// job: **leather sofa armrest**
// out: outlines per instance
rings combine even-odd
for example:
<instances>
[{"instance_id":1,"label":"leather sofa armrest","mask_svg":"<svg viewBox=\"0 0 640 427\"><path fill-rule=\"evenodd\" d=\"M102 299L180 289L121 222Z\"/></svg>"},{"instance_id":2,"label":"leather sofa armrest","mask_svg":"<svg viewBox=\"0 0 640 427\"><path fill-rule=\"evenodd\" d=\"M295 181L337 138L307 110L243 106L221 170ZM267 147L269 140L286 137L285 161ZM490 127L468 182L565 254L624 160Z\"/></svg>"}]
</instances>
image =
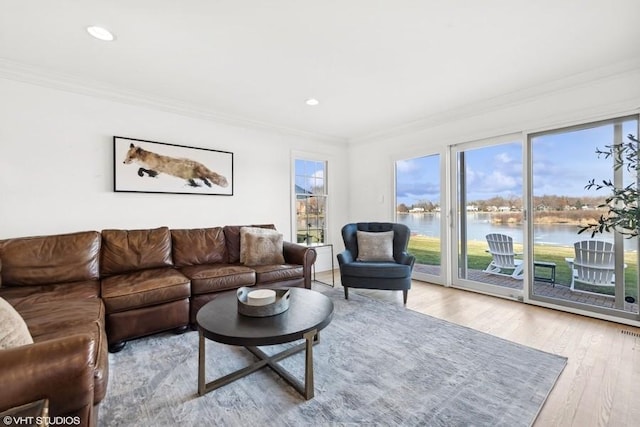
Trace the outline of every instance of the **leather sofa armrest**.
<instances>
[{"instance_id":1,"label":"leather sofa armrest","mask_svg":"<svg viewBox=\"0 0 640 427\"><path fill-rule=\"evenodd\" d=\"M10 349L0 350L0 412L31 402L43 399L49 399L49 411L52 416L73 413L90 413L93 406L94 386L94 370L93 361L96 343L90 335L79 334L71 336L49 340ZM81 425L85 425L89 420L81 420Z\"/></svg>"},{"instance_id":2,"label":"leather sofa armrest","mask_svg":"<svg viewBox=\"0 0 640 427\"><path fill-rule=\"evenodd\" d=\"M290 242L283 242L283 253L286 263L301 265L303 266L304 282L305 288L310 289L311 287L311 269L316 260L317 255L316 251L312 248Z\"/></svg>"},{"instance_id":3,"label":"leather sofa armrest","mask_svg":"<svg viewBox=\"0 0 640 427\"><path fill-rule=\"evenodd\" d=\"M344 251L338 254L337 256L338 262L340 266L353 262L354 262L353 254L348 250L344 250Z\"/></svg>"}]
</instances>

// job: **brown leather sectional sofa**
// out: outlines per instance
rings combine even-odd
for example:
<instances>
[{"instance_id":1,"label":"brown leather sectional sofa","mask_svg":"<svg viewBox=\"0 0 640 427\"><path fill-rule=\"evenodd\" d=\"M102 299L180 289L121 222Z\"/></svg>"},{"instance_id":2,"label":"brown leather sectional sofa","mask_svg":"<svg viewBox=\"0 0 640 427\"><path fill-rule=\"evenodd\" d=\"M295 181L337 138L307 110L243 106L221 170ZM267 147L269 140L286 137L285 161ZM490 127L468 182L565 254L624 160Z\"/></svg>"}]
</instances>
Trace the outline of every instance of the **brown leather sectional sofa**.
<instances>
[{"instance_id":1,"label":"brown leather sectional sofa","mask_svg":"<svg viewBox=\"0 0 640 427\"><path fill-rule=\"evenodd\" d=\"M80 416L81 425L96 425L97 406L106 394L108 378L108 349L119 352L127 340L167 330L182 332L193 326L198 309L223 292L246 286L297 286L311 288L311 267L316 259L315 250L284 241L284 264L274 265L247 266L240 264L240 226L171 230L166 227L146 230L116 230L90 231L59 235L0 240L0 294L24 317L35 344L0 351L0 411L45 398L49 400L49 416ZM271 224L253 227L274 228Z\"/></svg>"}]
</instances>

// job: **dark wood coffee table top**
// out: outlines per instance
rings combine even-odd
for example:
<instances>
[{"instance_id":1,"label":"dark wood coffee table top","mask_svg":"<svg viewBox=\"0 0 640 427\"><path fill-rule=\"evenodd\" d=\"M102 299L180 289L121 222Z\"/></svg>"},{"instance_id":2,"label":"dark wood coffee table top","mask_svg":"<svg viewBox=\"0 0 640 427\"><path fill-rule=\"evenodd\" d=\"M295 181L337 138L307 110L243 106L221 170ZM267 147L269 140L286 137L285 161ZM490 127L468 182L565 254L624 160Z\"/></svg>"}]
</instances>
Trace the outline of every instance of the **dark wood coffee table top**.
<instances>
[{"instance_id":1,"label":"dark wood coffee table top","mask_svg":"<svg viewBox=\"0 0 640 427\"><path fill-rule=\"evenodd\" d=\"M244 346L262 346L279 344L301 339L305 333L314 330L320 331L330 323L333 315L333 302L326 296L316 291L303 288L290 288L291 293L289 309L278 315L266 317L251 317L239 314L237 308L237 296L234 291L215 299L205 305L199 310L196 318L198 326L206 338L225 344Z\"/></svg>"}]
</instances>

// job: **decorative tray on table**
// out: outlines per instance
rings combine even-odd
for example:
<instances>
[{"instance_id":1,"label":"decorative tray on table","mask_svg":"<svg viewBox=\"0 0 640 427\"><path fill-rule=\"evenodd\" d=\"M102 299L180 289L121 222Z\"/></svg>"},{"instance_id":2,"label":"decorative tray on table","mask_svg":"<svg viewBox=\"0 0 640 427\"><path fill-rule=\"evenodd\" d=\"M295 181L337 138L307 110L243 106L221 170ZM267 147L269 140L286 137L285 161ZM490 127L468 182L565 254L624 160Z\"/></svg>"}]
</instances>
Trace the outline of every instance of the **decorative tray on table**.
<instances>
[{"instance_id":1,"label":"decorative tray on table","mask_svg":"<svg viewBox=\"0 0 640 427\"><path fill-rule=\"evenodd\" d=\"M247 287L242 287L237 290L238 312L243 315L253 317L266 317L281 314L289 308L290 296L290 291L287 289L254 289Z\"/></svg>"}]
</instances>

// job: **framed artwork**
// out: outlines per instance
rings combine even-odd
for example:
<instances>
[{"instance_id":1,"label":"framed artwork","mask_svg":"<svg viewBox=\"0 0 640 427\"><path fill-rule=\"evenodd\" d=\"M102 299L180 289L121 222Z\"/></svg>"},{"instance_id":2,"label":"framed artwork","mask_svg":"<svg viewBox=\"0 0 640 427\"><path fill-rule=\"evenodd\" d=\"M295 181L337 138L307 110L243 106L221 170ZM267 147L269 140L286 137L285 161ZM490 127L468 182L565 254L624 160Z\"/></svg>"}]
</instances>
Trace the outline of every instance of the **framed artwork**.
<instances>
[{"instance_id":1,"label":"framed artwork","mask_svg":"<svg viewBox=\"0 0 640 427\"><path fill-rule=\"evenodd\" d=\"M224 151L192 147L114 136L114 192L170 193L179 194L233 195L233 153Z\"/></svg>"}]
</instances>

